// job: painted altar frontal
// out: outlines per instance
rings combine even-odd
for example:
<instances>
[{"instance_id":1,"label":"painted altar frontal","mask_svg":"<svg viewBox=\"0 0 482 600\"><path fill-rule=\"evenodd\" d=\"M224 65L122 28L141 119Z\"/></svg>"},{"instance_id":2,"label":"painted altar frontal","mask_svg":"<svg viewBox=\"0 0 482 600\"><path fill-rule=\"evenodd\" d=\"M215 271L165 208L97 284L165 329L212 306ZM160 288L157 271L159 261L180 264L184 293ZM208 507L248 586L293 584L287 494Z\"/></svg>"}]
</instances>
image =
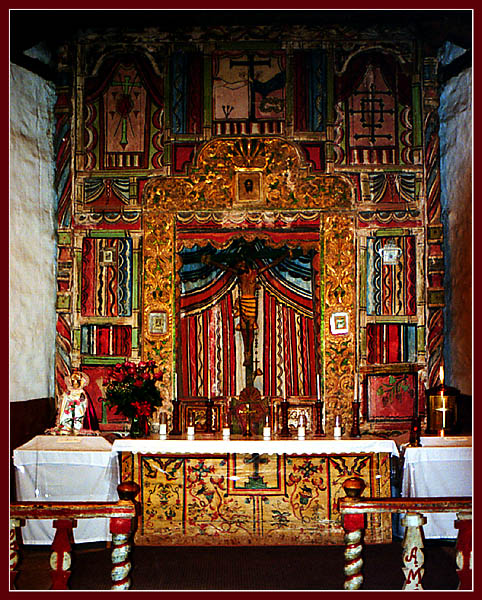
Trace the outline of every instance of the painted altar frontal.
<instances>
[{"instance_id":1,"label":"painted altar frontal","mask_svg":"<svg viewBox=\"0 0 482 600\"><path fill-rule=\"evenodd\" d=\"M361 477L366 483L365 495L371 497L390 497L390 453L361 452L342 454L321 453L317 454L226 453L210 454L134 453L122 452L122 481L132 480L140 485L140 513L134 542L144 545L287 545L344 544L344 533L337 507L338 497L345 497L342 486L345 480L354 476ZM389 543L391 539L391 515L367 515L366 543Z\"/></svg>"}]
</instances>

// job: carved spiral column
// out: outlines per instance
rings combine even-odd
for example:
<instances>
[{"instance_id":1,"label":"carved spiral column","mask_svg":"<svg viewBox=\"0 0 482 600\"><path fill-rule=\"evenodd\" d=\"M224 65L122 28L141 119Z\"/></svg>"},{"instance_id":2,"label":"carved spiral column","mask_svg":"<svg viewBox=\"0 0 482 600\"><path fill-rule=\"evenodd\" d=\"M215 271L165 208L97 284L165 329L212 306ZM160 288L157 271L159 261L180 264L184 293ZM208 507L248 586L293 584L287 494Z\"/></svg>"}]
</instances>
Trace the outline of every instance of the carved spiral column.
<instances>
[{"instance_id":1,"label":"carved spiral column","mask_svg":"<svg viewBox=\"0 0 482 600\"><path fill-rule=\"evenodd\" d=\"M346 546L344 553L345 560L344 571L345 576L344 589L349 590L356 590L361 588L364 579L362 574L363 562L362 554L363 548L363 532L366 525L365 514L347 514L343 515L343 527L345 531L344 541ZM346 479L342 486L347 497L353 501L359 500L366 486L364 480L358 477L351 477Z\"/></svg>"},{"instance_id":2,"label":"carved spiral column","mask_svg":"<svg viewBox=\"0 0 482 600\"><path fill-rule=\"evenodd\" d=\"M130 589L131 585L130 573L131 569L131 562L129 561L129 557L131 546L129 541L130 533L113 533L112 538L113 548L111 556L113 567L112 566L111 576L113 584L111 587L112 590L125 590ZM128 521L130 528L130 521Z\"/></svg>"},{"instance_id":3,"label":"carved spiral column","mask_svg":"<svg viewBox=\"0 0 482 600\"><path fill-rule=\"evenodd\" d=\"M14 585L17 574L16 567L18 563L19 559L18 550L18 544L16 536L16 528L21 525L21 521L18 519L10 519L10 585L11 589L15 589Z\"/></svg>"},{"instance_id":4,"label":"carved spiral column","mask_svg":"<svg viewBox=\"0 0 482 600\"><path fill-rule=\"evenodd\" d=\"M345 576L344 589L351 590L360 589L364 579L362 574L363 560L362 555L363 547L362 543L363 529L360 527L353 531L349 531L345 533L344 539L346 547L344 553L345 560L344 571ZM345 518L350 517L358 517L358 521L363 520L364 515L346 515Z\"/></svg>"}]
</instances>

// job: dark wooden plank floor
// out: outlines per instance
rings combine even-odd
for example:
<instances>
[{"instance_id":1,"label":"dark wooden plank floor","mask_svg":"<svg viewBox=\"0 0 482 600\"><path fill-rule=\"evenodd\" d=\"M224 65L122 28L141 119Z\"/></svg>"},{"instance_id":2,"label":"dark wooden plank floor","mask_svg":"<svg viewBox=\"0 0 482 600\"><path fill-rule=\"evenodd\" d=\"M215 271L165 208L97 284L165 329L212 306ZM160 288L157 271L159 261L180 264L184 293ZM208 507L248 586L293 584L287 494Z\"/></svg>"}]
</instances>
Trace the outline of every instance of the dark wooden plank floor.
<instances>
[{"instance_id":1,"label":"dark wooden plank floor","mask_svg":"<svg viewBox=\"0 0 482 600\"><path fill-rule=\"evenodd\" d=\"M311 590L343 590L344 572L343 546L308 547L304 546L274 547L153 547L140 546L132 549L132 590ZM104 543L79 545L74 548L69 589L74 590L110 590L111 551ZM401 590L403 583L400 541L395 540L390 544L364 546L364 590ZM425 590L455 590L459 584L456 573L454 541L443 542L427 540L425 551L425 573L423 584ZM20 590L50 590L49 560L50 549L45 546L27 546L22 549L16 588Z\"/></svg>"}]
</instances>

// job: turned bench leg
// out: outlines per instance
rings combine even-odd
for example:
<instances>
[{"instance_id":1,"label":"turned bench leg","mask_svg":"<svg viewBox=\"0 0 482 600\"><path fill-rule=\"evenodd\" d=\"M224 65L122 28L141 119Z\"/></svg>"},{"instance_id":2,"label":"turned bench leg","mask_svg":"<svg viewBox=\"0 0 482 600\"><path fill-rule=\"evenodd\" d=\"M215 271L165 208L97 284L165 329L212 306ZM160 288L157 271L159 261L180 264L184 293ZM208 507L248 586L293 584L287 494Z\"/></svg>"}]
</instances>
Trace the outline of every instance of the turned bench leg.
<instances>
[{"instance_id":1,"label":"turned bench leg","mask_svg":"<svg viewBox=\"0 0 482 600\"><path fill-rule=\"evenodd\" d=\"M363 562L362 554L363 548L362 541L365 522L365 515L361 514L353 514L349 515L344 515L343 522L343 526L345 530L345 548L344 555L345 559L344 572L345 576L344 589L349 590L356 590L360 589L363 583L363 572L362 574Z\"/></svg>"},{"instance_id":2,"label":"turned bench leg","mask_svg":"<svg viewBox=\"0 0 482 600\"><path fill-rule=\"evenodd\" d=\"M110 524L110 530L112 534L112 541L113 547L111 555L113 567L111 574L113 584L111 590L128 590L131 586L131 581L130 577L131 565L129 558L131 547L129 539L131 532L131 519L112 518Z\"/></svg>"},{"instance_id":3,"label":"turned bench leg","mask_svg":"<svg viewBox=\"0 0 482 600\"><path fill-rule=\"evenodd\" d=\"M455 528L459 530L456 546L456 557L457 573L459 580L459 585L457 589L464 590L472 590L472 515L457 514L457 519L454 524Z\"/></svg>"},{"instance_id":4,"label":"turned bench leg","mask_svg":"<svg viewBox=\"0 0 482 600\"><path fill-rule=\"evenodd\" d=\"M19 561L19 552L18 554L19 546L17 540L16 533L16 529L21 526L22 522L20 519L11 518L10 521L10 589L15 590L15 581L18 573L16 569L17 565Z\"/></svg>"},{"instance_id":5,"label":"turned bench leg","mask_svg":"<svg viewBox=\"0 0 482 600\"><path fill-rule=\"evenodd\" d=\"M403 572L405 577L405 581L402 589L407 590L422 590L422 580L424 572L424 559L422 531L423 526L427 521L426 517L417 513L407 513L401 521L402 525L406 527L402 545Z\"/></svg>"},{"instance_id":6,"label":"turned bench leg","mask_svg":"<svg viewBox=\"0 0 482 600\"><path fill-rule=\"evenodd\" d=\"M50 558L52 589L57 590L63 590L68 589L67 584L69 578L71 574L70 568L71 564L71 543L73 539L72 534L72 530L77 524L76 520L61 519L53 521L53 527L57 529L51 546L52 552Z\"/></svg>"}]
</instances>

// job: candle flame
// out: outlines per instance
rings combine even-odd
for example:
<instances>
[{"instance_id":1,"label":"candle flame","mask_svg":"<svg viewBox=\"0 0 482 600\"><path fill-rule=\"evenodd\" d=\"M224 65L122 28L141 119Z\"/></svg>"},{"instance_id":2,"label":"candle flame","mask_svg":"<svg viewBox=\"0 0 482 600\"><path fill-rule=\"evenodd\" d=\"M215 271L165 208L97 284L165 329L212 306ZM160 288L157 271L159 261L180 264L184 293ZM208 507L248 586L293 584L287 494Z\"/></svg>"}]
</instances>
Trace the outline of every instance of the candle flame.
<instances>
[{"instance_id":1,"label":"candle flame","mask_svg":"<svg viewBox=\"0 0 482 600\"><path fill-rule=\"evenodd\" d=\"M444 383L444 370L443 366L440 366L439 375L441 385L442 384Z\"/></svg>"}]
</instances>

